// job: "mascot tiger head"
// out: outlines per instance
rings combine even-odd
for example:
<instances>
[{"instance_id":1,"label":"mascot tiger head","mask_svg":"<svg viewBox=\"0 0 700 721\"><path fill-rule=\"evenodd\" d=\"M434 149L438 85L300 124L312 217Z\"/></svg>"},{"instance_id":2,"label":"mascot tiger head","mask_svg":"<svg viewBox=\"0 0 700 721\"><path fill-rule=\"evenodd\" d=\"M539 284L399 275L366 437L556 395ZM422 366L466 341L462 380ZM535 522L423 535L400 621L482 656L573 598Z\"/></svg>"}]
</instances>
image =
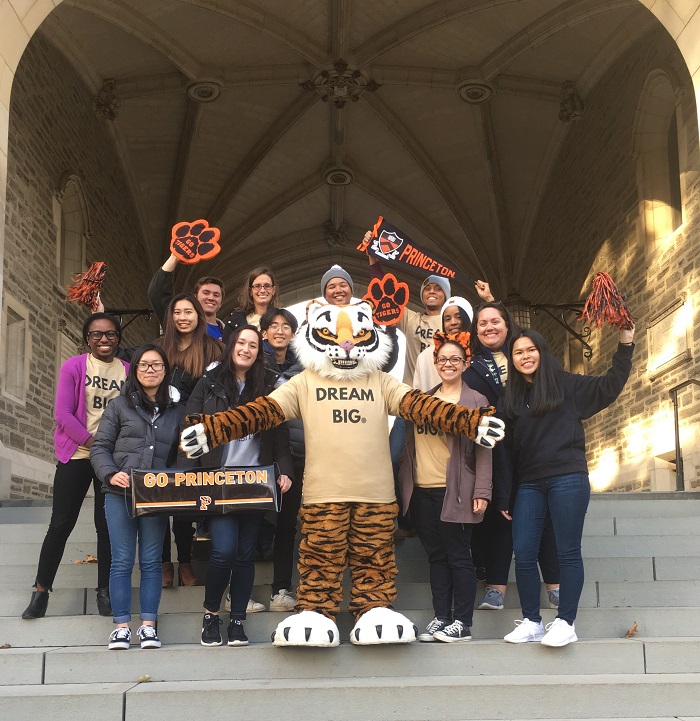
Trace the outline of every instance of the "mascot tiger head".
<instances>
[{"instance_id":1,"label":"mascot tiger head","mask_svg":"<svg viewBox=\"0 0 700 721\"><path fill-rule=\"evenodd\" d=\"M294 350L303 367L335 380L350 380L368 375L381 369L389 356L391 349L391 340L374 325L371 306L365 302L337 306L313 301L307 309L307 324L301 328L294 340Z\"/></svg>"}]
</instances>

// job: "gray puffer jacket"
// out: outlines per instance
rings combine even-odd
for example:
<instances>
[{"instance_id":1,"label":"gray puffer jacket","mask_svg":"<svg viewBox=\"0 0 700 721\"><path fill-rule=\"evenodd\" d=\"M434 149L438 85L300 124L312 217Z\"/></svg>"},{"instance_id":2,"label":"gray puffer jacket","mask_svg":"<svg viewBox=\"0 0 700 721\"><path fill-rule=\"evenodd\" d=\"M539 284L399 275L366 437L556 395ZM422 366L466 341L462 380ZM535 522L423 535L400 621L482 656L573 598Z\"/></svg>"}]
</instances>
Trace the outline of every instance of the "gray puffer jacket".
<instances>
[{"instance_id":1,"label":"gray puffer jacket","mask_svg":"<svg viewBox=\"0 0 700 721\"><path fill-rule=\"evenodd\" d=\"M116 472L136 469L160 469L172 467L176 462L180 426L185 410L184 404L170 403L164 411L154 419L140 404L138 393L132 395L133 408L125 396L119 396L110 402L101 419L90 454L91 462L95 473L104 486L102 491L123 494L124 489L109 484L110 479Z\"/></svg>"}]
</instances>

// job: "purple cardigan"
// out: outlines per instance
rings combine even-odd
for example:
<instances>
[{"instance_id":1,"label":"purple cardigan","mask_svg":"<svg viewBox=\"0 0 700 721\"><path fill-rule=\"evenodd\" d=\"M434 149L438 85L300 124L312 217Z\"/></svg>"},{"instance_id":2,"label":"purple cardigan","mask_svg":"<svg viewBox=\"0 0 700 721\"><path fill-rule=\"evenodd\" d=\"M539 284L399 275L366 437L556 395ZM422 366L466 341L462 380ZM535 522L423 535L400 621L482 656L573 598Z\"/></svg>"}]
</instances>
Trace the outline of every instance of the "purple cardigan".
<instances>
[{"instance_id":1,"label":"purple cardigan","mask_svg":"<svg viewBox=\"0 0 700 721\"><path fill-rule=\"evenodd\" d=\"M65 361L60 368L57 386L54 417L56 424L54 439L55 454L58 461L65 463L69 461L79 446L84 444L91 436L86 427L87 415L85 399L85 382L87 358L88 354L72 357ZM122 363L128 374L130 364L120 359L115 359Z\"/></svg>"}]
</instances>

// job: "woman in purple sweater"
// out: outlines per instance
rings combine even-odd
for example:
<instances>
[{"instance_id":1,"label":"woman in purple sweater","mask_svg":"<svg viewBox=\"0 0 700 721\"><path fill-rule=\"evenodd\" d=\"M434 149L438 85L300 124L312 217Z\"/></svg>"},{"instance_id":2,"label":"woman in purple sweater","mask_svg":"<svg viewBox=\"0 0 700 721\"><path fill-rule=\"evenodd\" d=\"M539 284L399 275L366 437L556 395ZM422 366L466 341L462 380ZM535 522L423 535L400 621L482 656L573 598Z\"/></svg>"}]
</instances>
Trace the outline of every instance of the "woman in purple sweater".
<instances>
[{"instance_id":1,"label":"woman in purple sweater","mask_svg":"<svg viewBox=\"0 0 700 721\"><path fill-rule=\"evenodd\" d=\"M105 313L95 313L87 318L83 326L83 337L89 349L89 353L69 358L60 368L57 386L55 412L56 427L54 437L55 454L58 462L54 479L52 516L40 554L35 586L29 605L22 615L23 619L41 618L45 615L52 586L62 558L67 540L76 524L83 501L92 483L95 495L94 520L97 536L98 580L97 589L97 605L100 615L111 616L112 612L108 590L111 555L101 484L94 474L90 459L90 451L99 422L108 402L121 392L129 367L127 363L114 357L121 339L121 327L117 319Z\"/></svg>"}]
</instances>

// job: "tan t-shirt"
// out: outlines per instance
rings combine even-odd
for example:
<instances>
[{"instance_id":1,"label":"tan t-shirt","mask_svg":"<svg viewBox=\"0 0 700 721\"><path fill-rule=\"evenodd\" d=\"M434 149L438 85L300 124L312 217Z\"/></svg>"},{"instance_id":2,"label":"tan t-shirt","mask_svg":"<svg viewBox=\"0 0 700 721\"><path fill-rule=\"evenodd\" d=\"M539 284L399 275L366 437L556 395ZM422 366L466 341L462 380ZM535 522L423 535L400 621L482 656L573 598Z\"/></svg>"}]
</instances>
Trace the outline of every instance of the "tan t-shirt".
<instances>
[{"instance_id":1,"label":"tan t-shirt","mask_svg":"<svg viewBox=\"0 0 700 721\"><path fill-rule=\"evenodd\" d=\"M415 485L424 488L437 488L446 486L446 468L449 457L449 452L445 433L434 429L426 424L414 426L415 451L416 455L416 468ZM450 403L459 403L461 389L452 394L445 394L439 391L434 392L434 397Z\"/></svg>"},{"instance_id":2,"label":"tan t-shirt","mask_svg":"<svg viewBox=\"0 0 700 721\"><path fill-rule=\"evenodd\" d=\"M247 323L259 329L260 325L261 315L253 311L247 315L246 318Z\"/></svg>"},{"instance_id":3,"label":"tan t-shirt","mask_svg":"<svg viewBox=\"0 0 700 721\"><path fill-rule=\"evenodd\" d=\"M401 398L412 389L399 382L389 374L377 372L357 380L344 382L329 379L309 370L305 370L274 390L270 395L281 407L287 420L302 419L304 423L306 454L303 495L305 504L340 502L392 503L395 499L393 479L388 439L389 433L387 415L397 415Z\"/></svg>"},{"instance_id":4,"label":"tan t-shirt","mask_svg":"<svg viewBox=\"0 0 700 721\"><path fill-rule=\"evenodd\" d=\"M442 319L440 314L431 316L418 313L410 309L406 308L402 317L398 324L398 328L403 332L406 338L406 354L403 379L404 383L412 385L417 358L421 351L433 345L433 338L434 332L441 329Z\"/></svg>"},{"instance_id":5,"label":"tan t-shirt","mask_svg":"<svg viewBox=\"0 0 700 721\"><path fill-rule=\"evenodd\" d=\"M115 358L109 363L100 360L88 354L86 362L85 393L86 417L86 428L93 437L96 433L103 413L109 401L120 394L126 378L126 371L122 362ZM84 446L78 446L71 459L85 459L90 457L90 449Z\"/></svg>"}]
</instances>

